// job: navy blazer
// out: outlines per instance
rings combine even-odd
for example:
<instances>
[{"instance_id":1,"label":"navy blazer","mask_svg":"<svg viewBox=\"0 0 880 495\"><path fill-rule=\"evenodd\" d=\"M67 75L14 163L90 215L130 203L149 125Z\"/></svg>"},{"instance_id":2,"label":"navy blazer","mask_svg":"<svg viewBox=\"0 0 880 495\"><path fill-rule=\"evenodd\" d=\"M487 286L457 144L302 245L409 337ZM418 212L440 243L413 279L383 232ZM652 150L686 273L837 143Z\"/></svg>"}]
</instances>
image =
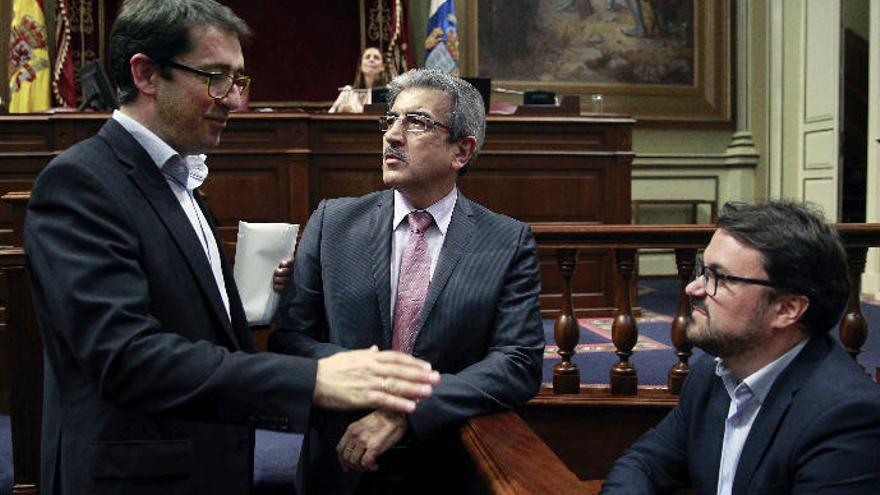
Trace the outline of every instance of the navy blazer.
<instances>
[{"instance_id":1,"label":"navy blazer","mask_svg":"<svg viewBox=\"0 0 880 495\"><path fill-rule=\"evenodd\" d=\"M829 335L812 338L797 357L777 378L757 416L742 451L734 479L732 495L773 494L880 494L880 390ZM724 430L730 399L720 378L716 376L714 360L706 358L694 366L684 385L679 403L659 425L645 434L614 464L601 493L606 494L638 494L671 493L679 488L693 487L698 494L716 494Z\"/></svg>"},{"instance_id":2,"label":"navy blazer","mask_svg":"<svg viewBox=\"0 0 880 495\"><path fill-rule=\"evenodd\" d=\"M518 406L528 401L537 391L541 383L544 339L538 299L540 284L534 237L527 225L481 207L459 194L420 316L421 326L414 344L413 355L430 362L443 376L431 397L420 401L408 421L413 442L402 457L411 462L407 470L422 489L459 494L470 481L463 480L466 456L456 430L468 417ZM374 344L385 350L391 347L393 317L390 306L390 260L394 203L392 189L359 197L323 201L310 218L295 256L293 283L281 303L276 329L268 342L271 350L312 357L326 356L347 349L362 349ZM358 481L359 473L342 474L334 449L348 425L367 412L339 413L315 409L304 442L297 480L300 495L350 492Z\"/></svg>"},{"instance_id":3,"label":"navy blazer","mask_svg":"<svg viewBox=\"0 0 880 495\"><path fill-rule=\"evenodd\" d=\"M297 358L256 353L234 281L211 217L200 201L218 244L231 314L230 322L202 246L177 199L149 155L120 124L110 119L96 136L77 144L53 160L39 176L31 194L25 228L26 255L33 283L34 303L44 342L45 367L41 473L41 493L136 494L248 493L252 474L254 427L303 431L313 395L316 362Z\"/></svg>"}]
</instances>

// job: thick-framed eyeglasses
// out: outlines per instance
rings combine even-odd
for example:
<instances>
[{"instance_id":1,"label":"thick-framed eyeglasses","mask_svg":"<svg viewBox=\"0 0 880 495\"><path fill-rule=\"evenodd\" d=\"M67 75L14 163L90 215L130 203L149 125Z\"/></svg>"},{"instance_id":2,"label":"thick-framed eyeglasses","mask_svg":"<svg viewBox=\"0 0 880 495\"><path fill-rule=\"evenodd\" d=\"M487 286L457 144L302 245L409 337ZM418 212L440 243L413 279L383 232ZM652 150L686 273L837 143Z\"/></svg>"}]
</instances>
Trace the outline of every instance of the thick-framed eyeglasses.
<instances>
[{"instance_id":1,"label":"thick-framed eyeglasses","mask_svg":"<svg viewBox=\"0 0 880 495\"><path fill-rule=\"evenodd\" d=\"M389 131L400 118L402 122L403 127L406 132L420 133L429 132L437 128L444 129L450 131L450 127L426 115L417 113L407 113L401 116L393 113L389 113L379 117L379 125L380 131L384 133Z\"/></svg>"},{"instance_id":2,"label":"thick-framed eyeglasses","mask_svg":"<svg viewBox=\"0 0 880 495\"><path fill-rule=\"evenodd\" d=\"M717 294L719 280L727 282L737 282L741 283L759 285L776 288L783 288L783 287L768 280L763 280L741 277L719 273L716 269L704 265L698 260L696 268L697 277L701 280L704 289L707 295L713 297Z\"/></svg>"},{"instance_id":3,"label":"thick-framed eyeglasses","mask_svg":"<svg viewBox=\"0 0 880 495\"><path fill-rule=\"evenodd\" d=\"M206 78L208 94L212 99L223 99L228 95L233 86L237 86L241 95L245 95L250 85L251 77L244 75L236 75L234 76L218 72L206 71L181 64L171 61L166 61L163 65L176 69L196 74Z\"/></svg>"}]
</instances>

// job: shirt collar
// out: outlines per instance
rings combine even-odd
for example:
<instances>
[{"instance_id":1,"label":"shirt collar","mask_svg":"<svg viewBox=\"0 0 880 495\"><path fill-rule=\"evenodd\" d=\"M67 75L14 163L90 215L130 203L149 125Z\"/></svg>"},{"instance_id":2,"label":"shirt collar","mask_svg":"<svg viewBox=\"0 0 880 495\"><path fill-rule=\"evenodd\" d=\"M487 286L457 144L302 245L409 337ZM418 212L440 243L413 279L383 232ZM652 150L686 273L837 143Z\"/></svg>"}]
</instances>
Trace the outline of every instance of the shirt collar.
<instances>
[{"instance_id":1,"label":"shirt collar","mask_svg":"<svg viewBox=\"0 0 880 495\"><path fill-rule=\"evenodd\" d=\"M114 110L112 118L125 128L132 136L146 151L158 168L188 190L192 190L200 186L208 176L208 168L205 163L206 155L202 154L194 155L187 155L182 158L186 169L186 181L181 180L183 175L176 172L173 168L179 166L178 160L181 156L167 143L138 121L118 110Z\"/></svg>"},{"instance_id":2,"label":"shirt collar","mask_svg":"<svg viewBox=\"0 0 880 495\"><path fill-rule=\"evenodd\" d=\"M434 223L444 236L451 221L452 213L458 197L457 187L453 187L448 194L432 205L425 209L434 218ZM399 225L410 212L417 210L400 192L394 189L394 215L393 219L392 230L396 230Z\"/></svg>"},{"instance_id":3,"label":"shirt collar","mask_svg":"<svg viewBox=\"0 0 880 495\"><path fill-rule=\"evenodd\" d=\"M782 372L796 357L806 345L809 339L804 339L788 351L775 360L750 375L740 382L736 379L729 368L725 366L722 359L718 357L715 358L716 368L715 372L722 380L732 398L736 388L743 385L749 389L757 400L762 404L776 379Z\"/></svg>"}]
</instances>

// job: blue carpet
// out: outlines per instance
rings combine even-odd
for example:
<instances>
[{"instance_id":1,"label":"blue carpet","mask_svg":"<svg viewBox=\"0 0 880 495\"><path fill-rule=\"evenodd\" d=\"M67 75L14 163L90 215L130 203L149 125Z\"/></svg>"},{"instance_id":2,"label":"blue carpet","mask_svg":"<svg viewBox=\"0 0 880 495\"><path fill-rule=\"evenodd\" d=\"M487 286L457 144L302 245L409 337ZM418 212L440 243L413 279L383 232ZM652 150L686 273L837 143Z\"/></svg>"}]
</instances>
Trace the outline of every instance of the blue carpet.
<instances>
[{"instance_id":1,"label":"blue carpet","mask_svg":"<svg viewBox=\"0 0 880 495\"><path fill-rule=\"evenodd\" d=\"M257 429L254 468L254 481L255 487L251 494L256 495L271 495L294 494L294 479L302 442L302 434L284 433Z\"/></svg>"},{"instance_id":2,"label":"blue carpet","mask_svg":"<svg viewBox=\"0 0 880 495\"><path fill-rule=\"evenodd\" d=\"M10 425L10 417L7 415L0 415L0 495L11 495L12 492L13 478L12 447Z\"/></svg>"}]
</instances>

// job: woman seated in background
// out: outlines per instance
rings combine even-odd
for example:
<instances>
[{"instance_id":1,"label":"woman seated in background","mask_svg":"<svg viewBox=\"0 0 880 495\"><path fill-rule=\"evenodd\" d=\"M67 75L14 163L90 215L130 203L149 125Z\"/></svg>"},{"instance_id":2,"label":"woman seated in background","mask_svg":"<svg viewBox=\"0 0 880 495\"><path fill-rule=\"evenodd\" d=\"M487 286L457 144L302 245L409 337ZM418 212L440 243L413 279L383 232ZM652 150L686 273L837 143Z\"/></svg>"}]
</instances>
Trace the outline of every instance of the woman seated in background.
<instances>
[{"instance_id":1,"label":"woman seated in background","mask_svg":"<svg viewBox=\"0 0 880 495\"><path fill-rule=\"evenodd\" d=\"M331 113L362 113L364 105L371 103L371 90L375 88L384 87L388 82L383 56L379 49L374 47L368 47L363 52L356 70L356 75L352 85L347 85L341 89L339 95L329 111Z\"/></svg>"}]
</instances>

